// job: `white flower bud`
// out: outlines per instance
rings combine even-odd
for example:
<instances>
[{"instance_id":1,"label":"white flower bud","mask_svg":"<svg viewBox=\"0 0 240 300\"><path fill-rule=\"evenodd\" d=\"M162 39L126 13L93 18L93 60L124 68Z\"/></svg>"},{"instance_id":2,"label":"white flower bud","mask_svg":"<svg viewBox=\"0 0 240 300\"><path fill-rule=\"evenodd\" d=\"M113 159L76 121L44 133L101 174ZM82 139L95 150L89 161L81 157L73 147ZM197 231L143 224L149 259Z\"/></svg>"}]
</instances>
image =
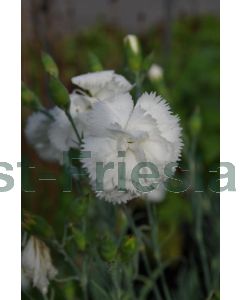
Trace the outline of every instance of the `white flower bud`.
<instances>
[{"instance_id":1,"label":"white flower bud","mask_svg":"<svg viewBox=\"0 0 240 300\"><path fill-rule=\"evenodd\" d=\"M49 282L51 280L56 276L57 272L56 268L52 264L51 256L50 255L50 251L46 244L35 237L31 236L28 241L22 253L22 274L24 274L24 277L23 287L27 285L25 284L29 281L32 285L40 290L43 295L47 294Z\"/></svg>"},{"instance_id":2,"label":"white flower bud","mask_svg":"<svg viewBox=\"0 0 240 300\"><path fill-rule=\"evenodd\" d=\"M125 53L127 61L128 67L134 72L139 72L141 69L142 64L142 60L141 49L139 41L136 35L127 35L124 39Z\"/></svg>"},{"instance_id":3,"label":"white flower bud","mask_svg":"<svg viewBox=\"0 0 240 300\"><path fill-rule=\"evenodd\" d=\"M148 76L151 81L156 81L162 79L164 71L162 67L160 65L156 64L152 64L148 72Z\"/></svg>"},{"instance_id":4,"label":"white flower bud","mask_svg":"<svg viewBox=\"0 0 240 300\"><path fill-rule=\"evenodd\" d=\"M138 39L136 35L130 34L128 35L124 38L124 41L125 45L129 45L130 49L131 47L132 52L136 53L134 54L139 54L140 52L140 48Z\"/></svg>"}]
</instances>

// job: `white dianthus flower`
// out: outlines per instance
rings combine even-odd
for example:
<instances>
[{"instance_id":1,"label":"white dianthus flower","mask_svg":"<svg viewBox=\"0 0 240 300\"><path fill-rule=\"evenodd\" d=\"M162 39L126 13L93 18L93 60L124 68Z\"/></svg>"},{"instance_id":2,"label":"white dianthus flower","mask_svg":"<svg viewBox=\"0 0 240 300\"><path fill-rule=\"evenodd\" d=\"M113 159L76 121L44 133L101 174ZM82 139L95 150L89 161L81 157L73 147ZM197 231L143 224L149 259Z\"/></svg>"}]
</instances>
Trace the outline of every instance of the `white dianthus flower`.
<instances>
[{"instance_id":1,"label":"white dianthus flower","mask_svg":"<svg viewBox=\"0 0 240 300\"><path fill-rule=\"evenodd\" d=\"M59 109L55 115L55 119L49 127L48 134L50 140L54 147L59 150L62 154L67 151L71 148L79 148L79 142L72 126L64 111ZM85 124L87 121L87 112L89 111L90 107L89 101L85 99L85 97L74 92L74 93L70 94L70 113L80 136L82 135L85 128Z\"/></svg>"},{"instance_id":2,"label":"white dianthus flower","mask_svg":"<svg viewBox=\"0 0 240 300\"><path fill-rule=\"evenodd\" d=\"M49 128L53 121L55 116L61 110L56 107L48 111L50 117L46 115L41 112L34 113L28 118L25 130L25 134L28 142L33 146L40 157L45 160L50 161L60 161L62 157L61 151L53 145L48 135Z\"/></svg>"},{"instance_id":3,"label":"white dianthus flower","mask_svg":"<svg viewBox=\"0 0 240 300\"><path fill-rule=\"evenodd\" d=\"M23 250L22 255L22 271L24 283L23 281L23 287L27 286L27 282L31 282L33 286L39 289L42 294L47 294L49 282L51 280L56 276L57 272L55 268L52 264L52 262L49 249L46 244L35 237L31 236Z\"/></svg>"},{"instance_id":4,"label":"white dianthus flower","mask_svg":"<svg viewBox=\"0 0 240 300\"><path fill-rule=\"evenodd\" d=\"M49 117L41 112L33 113L28 119L25 132L28 142L33 145L40 157L45 160L63 162L63 152L67 151L71 148L79 148L79 142L73 129L71 124L64 111L55 106L53 109L48 110ZM91 106L88 100L83 96L73 92L70 96L70 113L80 135L82 134L85 127L84 125L87 120L87 113Z\"/></svg>"},{"instance_id":5,"label":"white dianthus flower","mask_svg":"<svg viewBox=\"0 0 240 300\"><path fill-rule=\"evenodd\" d=\"M107 170L103 178L103 190L97 191L97 196L111 202L117 203L126 202L135 197L144 194L133 184L131 176L134 167L140 163L149 162L155 165L160 176L158 179L146 178L139 179L142 186L148 186L153 183L158 184L163 182L166 178L164 170L168 163L174 162L178 161L182 145L181 137L181 130L178 117L172 115L168 104L158 96L152 93L150 94L145 93L139 98L135 107L129 93L118 95L104 102L99 102L94 105L92 110L89 114L88 136L87 134L84 139L83 151L91 151L91 158L82 160L85 168L87 169L93 187L98 190L96 183L100 180L96 173L96 163L102 163L105 165L112 162L115 168ZM124 162L126 170L125 185L125 191L123 192L118 190L118 163ZM141 168L143 174L150 174L151 170L146 166ZM119 151L124 152L124 157L119 157Z\"/></svg>"},{"instance_id":6,"label":"white dianthus flower","mask_svg":"<svg viewBox=\"0 0 240 300\"><path fill-rule=\"evenodd\" d=\"M40 157L45 160L63 162L63 152L69 151L70 148L79 148L79 142L71 124L64 111L56 107L48 111L50 118L41 112L34 113L29 117L25 131L28 142L33 145ZM94 103L100 100L104 100L117 94L129 91L133 86L122 76L114 73L114 71L102 71L100 72L90 73L72 78L72 82L80 87L83 90L75 91L70 95L70 113L80 136L83 134L88 122L88 114Z\"/></svg>"},{"instance_id":7,"label":"white dianthus flower","mask_svg":"<svg viewBox=\"0 0 240 300\"><path fill-rule=\"evenodd\" d=\"M111 97L117 94L129 91L132 87L130 83L122 76L114 73L114 71L102 71L98 72L90 73L71 78L73 83L81 88L79 92L84 94L78 94L77 91L73 92L70 96L70 113L80 135L81 135L85 132L88 122L88 114L91 110L93 104L100 100L107 101L108 97ZM51 125L49 132L50 139L54 146L61 151L67 151L71 148L77 148L79 147L74 130L68 119L63 111L59 111L55 118L56 120ZM91 95L92 96L87 95L85 91Z\"/></svg>"},{"instance_id":8,"label":"white dianthus flower","mask_svg":"<svg viewBox=\"0 0 240 300\"><path fill-rule=\"evenodd\" d=\"M73 77L71 82L76 85L84 91L86 91L86 97L92 104L100 100L104 100L118 94L128 92L133 86L121 75L117 74L112 70L108 70L106 71L102 71L90 73L85 74Z\"/></svg>"}]
</instances>

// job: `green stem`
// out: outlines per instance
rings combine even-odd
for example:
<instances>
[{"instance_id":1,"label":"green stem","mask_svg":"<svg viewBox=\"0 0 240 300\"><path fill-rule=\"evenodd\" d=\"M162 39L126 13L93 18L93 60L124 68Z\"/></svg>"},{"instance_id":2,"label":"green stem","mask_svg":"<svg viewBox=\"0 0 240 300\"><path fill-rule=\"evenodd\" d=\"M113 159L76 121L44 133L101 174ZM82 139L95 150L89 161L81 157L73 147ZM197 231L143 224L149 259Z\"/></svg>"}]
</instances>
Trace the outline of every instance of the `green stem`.
<instances>
[{"instance_id":1,"label":"green stem","mask_svg":"<svg viewBox=\"0 0 240 300\"><path fill-rule=\"evenodd\" d=\"M48 298L47 294L44 294L42 295L44 300L48 300Z\"/></svg>"},{"instance_id":2,"label":"green stem","mask_svg":"<svg viewBox=\"0 0 240 300\"><path fill-rule=\"evenodd\" d=\"M55 290L53 289L51 289L50 298L50 300L54 300L55 298Z\"/></svg>"},{"instance_id":3,"label":"green stem","mask_svg":"<svg viewBox=\"0 0 240 300\"><path fill-rule=\"evenodd\" d=\"M62 278L55 278L54 281L56 282L63 283L71 281L79 281L79 278L76 276L68 276L70 277Z\"/></svg>"},{"instance_id":4,"label":"green stem","mask_svg":"<svg viewBox=\"0 0 240 300\"><path fill-rule=\"evenodd\" d=\"M72 268L73 269L77 276L74 276L74 279L79 281L81 283L81 274L79 269L75 264L71 258L62 246L56 239L54 242L57 247L58 252L62 254L65 260ZM86 283L84 282L82 285L83 294L84 298L84 300L88 300L88 295Z\"/></svg>"},{"instance_id":5,"label":"green stem","mask_svg":"<svg viewBox=\"0 0 240 300\"><path fill-rule=\"evenodd\" d=\"M215 291L211 291L209 295L206 300L212 300L215 294Z\"/></svg>"},{"instance_id":6,"label":"green stem","mask_svg":"<svg viewBox=\"0 0 240 300\"><path fill-rule=\"evenodd\" d=\"M119 300L121 299L121 294L122 294L119 282L120 281L119 274L118 270L119 270L117 263L115 264L117 265L113 266L112 275L113 283L115 287L116 295L116 299Z\"/></svg>"},{"instance_id":7,"label":"green stem","mask_svg":"<svg viewBox=\"0 0 240 300\"><path fill-rule=\"evenodd\" d=\"M125 281L126 288L127 288L131 296L131 299L134 300L136 299L135 291L133 285L133 279L132 281L133 276L131 266L127 266L127 267L123 269L124 274L123 277Z\"/></svg>"},{"instance_id":8,"label":"green stem","mask_svg":"<svg viewBox=\"0 0 240 300\"><path fill-rule=\"evenodd\" d=\"M146 254L144 250L142 254L146 270L153 283L153 289L157 300L161 300L161 297L158 288L156 284L156 281L152 279L152 273L148 259L147 255ZM127 218L131 227L139 242L139 243L143 243L141 233L136 226L134 220L129 212L127 207L125 206L124 205L124 210Z\"/></svg>"},{"instance_id":9,"label":"green stem","mask_svg":"<svg viewBox=\"0 0 240 300\"><path fill-rule=\"evenodd\" d=\"M50 121L52 121L56 120L54 118L45 108L41 107L37 110L46 116L50 119L52 120Z\"/></svg>"},{"instance_id":10,"label":"green stem","mask_svg":"<svg viewBox=\"0 0 240 300\"><path fill-rule=\"evenodd\" d=\"M204 276L204 281L207 291L208 294L212 286L211 285L210 272L208 264L207 255L204 243L202 232L202 207L200 198L196 197L194 197L193 202L195 213L196 223L195 228L196 240L199 251L200 258Z\"/></svg>"},{"instance_id":11,"label":"green stem","mask_svg":"<svg viewBox=\"0 0 240 300\"><path fill-rule=\"evenodd\" d=\"M202 229L202 205L201 200L203 199L199 197L199 194L195 193L194 192L197 181L197 171L196 160L195 156L197 145L197 137L194 137L192 144L192 149L191 149L189 157L190 157L190 163L189 161L192 177L192 192L191 199L193 214L195 222L195 236L198 249L202 267L202 269L204 277L204 283L208 294L210 292L211 288L211 280L210 271L208 263L207 255L204 243Z\"/></svg>"},{"instance_id":12,"label":"green stem","mask_svg":"<svg viewBox=\"0 0 240 300\"><path fill-rule=\"evenodd\" d=\"M83 286L82 284L83 298L84 300L88 300L88 294L86 286Z\"/></svg>"},{"instance_id":13,"label":"green stem","mask_svg":"<svg viewBox=\"0 0 240 300\"><path fill-rule=\"evenodd\" d=\"M161 270L160 277L163 289L164 297L167 300L172 300L171 294L167 284L163 269L162 264L161 258L159 254L158 243L158 228L157 223L155 219L155 214L152 212L151 205L147 200L146 204L148 215L149 222L151 230L151 239L154 252L154 253L160 269Z\"/></svg>"},{"instance_id":14,"label":"green stem","mask_svg":"<svg viewBox=\"0 0 240 300\"><path fill-rule=\"evenodd\" d=\"M65 113L67 117L70 122L75 133L78 140L79 144L81 144L81 138L79 134L73 119L69 111L67 110L65 110Z\"/></svg>"},{"instance_id":15,"label":"green stem","mask_svg":"<svg viewBox=\"0 0 240 300\"><path fill-rule=\"evenodd\" d=\"M79 269L75 264L71 258L62 246L57 240L54 240L54 244L56 247L56 248L60 254L62 254L66 262L68 262L68 263L72 268L76 274L80 279L80 273Z\"/></svg>"},{"instance_id":16,"label":"green stem","mask_svg":"<svg viewBox=\"0 0 240 300\"><path fill-rule=\"evenodd\" d=\"M153 281L154 280L158 280L156 279L161 275L162 271L162 270L158 268L153 272L152 276L152 280L150 280L144 276L140 275L136 278L139 280L143 282L144 284L144 286L141 292L141 295L139 300L142 300L147 299L147 295L148 295L153 287Z\"/></svg>"},{"instance_id":17,"label":"green stem","mask_svg":"<svg viewBox=\"0 0 240 300\"><path fill-rule=\"evenodd\" d=\"M138 72L136 73L135 74L136 90L136 102L137 100L141 95L142 89L141 85L142 87L142 83L141 74Z\"/></svg>"},{"instance_id":18,"label":"green stem","mask_svg":"<svg viewBox=\"0 0 240 300\"><path fill-rule=\"evenodd\" d=\"M86 269L87 265L88 262L86 258L84 256L82 264L82 276L81 285L83 292L83 296L84 300L88 300L88 290L87 286L88 284L87 273Z\"/></svg>"},{"instance_id":19,"label":"green stem","mask_svg":"<svg viewBox=\"0 0 240 300\"><path fill-rule=\"evenodd\" d=\"M27 292L23 290L22 293L23 291L23 293L28 299L33 300L34 300Z\"/></svg>"}]
</instances>

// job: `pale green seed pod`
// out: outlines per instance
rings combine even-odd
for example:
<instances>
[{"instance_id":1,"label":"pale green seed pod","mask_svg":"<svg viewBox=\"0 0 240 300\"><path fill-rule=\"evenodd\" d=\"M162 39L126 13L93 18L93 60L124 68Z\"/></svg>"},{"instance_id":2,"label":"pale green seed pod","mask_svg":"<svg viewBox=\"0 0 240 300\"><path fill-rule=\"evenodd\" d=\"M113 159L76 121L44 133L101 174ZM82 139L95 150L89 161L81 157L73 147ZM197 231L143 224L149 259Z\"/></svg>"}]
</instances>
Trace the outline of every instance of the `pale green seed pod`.
<instances>
[{"instance_id":1,"label":"pale green seed pod","mask_svg":"<svg viewBox=\"0 0 240 300\"><path fill-rule=\"evenodd\" d=\"M38 110L41 106L40 100L38 98L35 94L36 93L32 92L22 81L21 90L21 100L23 105L30 108L34 110Z\"/></svg>"},{"instance_id":2,"label":"pale green seed pod","mask_svg":"<svg viewBox=\"0 0 240 300\"><path fill-rule=\"evenodd\" d=\"M54 77L58 78L59 75L59 71L57 66L55 62L52 57L48 54L44 52L42 52L42 57L41 55L43 65L46 72L50 75Z\"/></svg>"},{"instance_id":3,"label":"pale green seed pod","mask_svg":"<svg viewBox=\"0 0 240 300\"><path fill-rule=\"evenodd\" d=\"M80 251L84 251L86 248L87 242L85 234L79 230L75 228L72 228L73 236L75 242L78 247L78 248Z\"/></svg>"},{"instance_id":4,"label":"pale green seed pod","mask_svg":"<svg viewBox=\"0 0 240 300\"><path fill-rule=\"evenodd\" d=\"M101 242L99 250L99 253L102 259L107 262L112 262L116 259L117 253L117 246L116 244L110 237L106 236Z\"/></svg>"},{"instance_id":5,"label":"pale green seed pod","mask_svg":"<svg viewBox=\"0 0 240 300\"><path fill-rule=\"evenodd\" d=\"M98 57L95 53L91 52L90 52L88 56L90 68L92 72L98 72L103 70L103 67Z\"/></svg>"},{"instance_id":6,"label":"pale green seed pod","mask_svg":"<svg viewBox=\"0 0 240 300\"><path fill-rule=\"evenodd\" d=\"M68 110L70 103L69 93L68 92L66 88L63 84L59 79L52 76L51 76L49 80L49 90L51 97L52 100L56 105L65 110Z\"/></svg>"},{"instance_id":7,"label":"pale green seed pod","mask_svg":"<svg viewBox=\"0 0 240 300\"><path fill-rule=\"evenodd\" d=\"M200 133L202 126L202 121L199 107L197 107L195 111L192 115L189 121L189 126L191 134L194 136L198 135Z\"/></svg>"},{"instance_id":8,"label":"pale green seed pod","mask_svg":"<svg viewBox=\"0 0 240 300\"><path fill-rule=\"evenodd\" d=\"M133 35L127 35L124 39L124 43L126 58L130 69L135 72L139 72L141 70L142 60L141 47L138 39L137 36Z\"/></svg>"},{"instance_id":9,"label":"pale green seed pod","mask_svg":"<svg viewBox=\"0 0 240 300\"><path fill-rule=\"evenodd\" d=\"M137 251L137 241L136 237L132 236L125 236L121 244L120 249L121 256L123 260L127 261L131 260L133 256L134 256Z\"/></svg>"}]
</instances>

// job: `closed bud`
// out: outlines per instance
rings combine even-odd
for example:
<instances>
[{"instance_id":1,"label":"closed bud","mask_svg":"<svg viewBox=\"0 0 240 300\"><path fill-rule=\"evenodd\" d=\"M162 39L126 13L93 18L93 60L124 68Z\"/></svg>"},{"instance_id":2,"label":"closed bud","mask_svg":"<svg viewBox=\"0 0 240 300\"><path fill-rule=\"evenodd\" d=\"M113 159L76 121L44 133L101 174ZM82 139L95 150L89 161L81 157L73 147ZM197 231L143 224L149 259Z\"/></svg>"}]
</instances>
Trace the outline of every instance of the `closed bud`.
<instances>
[{"instance_id":1,"label":"closed bud","mask_svg":"<svg viewBox=\"0 0 240 300\"><path fill-rule=\"evenodd\" d=\"M80 218L82 218L86 215L88 207L88 200L87 202L88 198L83 196L81 200L81 201L72 204L70 211L70 215L72 219L77 221Z\"/></svg>"},{"instance_id":2,"label":"closed bud","mask_svg":"<svg viewBox=\"0 0 240 300\"><path fill-rule=\"evenodd\" d=\"M75 292L76 294L74 282L70 281L69 281L64 284L63 295L64 293L63 298L65 299L72 300L76 299L76 297Z\"/></svg>"},{"instance_id":3,"label":"closed bud","mask_svg":"<svg viewBox=\"0 0 240 300\"><path fill-rule=\"evenodd\" d=\"M44 52L42 52L42 61L45 71L50 75L54 77L58 78L59 74L59 71L57 66L55 62L52 57L48 54Z\"/></svg>"},{"instance_id":4,"label":"closed bud","mask_svg":"<svg viewBox=\"0 0 240 300\"><path fill-rule=\"evenodd\" d=\"M155 82L159 82L163 77L163 69L160 65L156 64L152 64L148 71L148 77L150 81Z\"/></svg>"},{"instance_id":5,"label":"closed bud","mask_svg":"<svg viewBox=\"0 0 240 300\"><path fill-rule=\"evenodd\" d=\"M60 80L52 76L50 78L49 85L49 89L52 101L58 106L63 109L66 110L69 108L70 102L69 94L66 88Z\"/></svg>"},{"instance_id":6,"label":"closed bud","mask_svg":"<svg viewBox=\"0 0 240 300\"><path fill-rule=\"evenodd\" d=\"M51 253L50 255L50 250L45 243L34 236L31 236L24 247L22 253L22 274L24 274L24 284L26 283L26 279L34 287L38 288L39 290L45 297L48 291L49 282L54 279L58 272L54 266L52 262Z\"/></svg>"},{"instance_id":7,"label":"closed bud","mask_svg":"<svg viewBox=\"0 0 240 300\"><path fill-rule=\"evenodd\" d=\"M128 220L125 213L121 210L120 209L117 215L117 229L120 233L121 232L128 226Z\"/></svg>"},{"instance_id":8,"label":"closed bud","mask_svg":"<svg viewBox=\"0 0 240 300\"><path fill-rule=\"evenodd\" d=\"M126 56L128 64L131 70L135 72L139 72L141 69L142 60L141 49L139 41L136 35L127 35L124 39L124 43Z\"/></svg>"},{"instance_id":9,"label":"closed bud","mask_svg":"<svg viewBox=\"0 0 240 300\"><path fill-rule=\"evenodd\" d=\"M132 258L135 254L137 250L137 241L135 237L133 236L125 236L121 244L120 250L122 259L128 261L132 259Z\"/></svg>"},{"instance_id":10,"label":"closed bud","mask_svg":"<svg viewBox=\"0 0 240 300\"><path fill-rule=\"evenodd\" d=\"M125 46L129 48L134 54L140 54L140 48L139 41L136 35L132 35L130 34L128 35L124 38L124 40Z\"/></svg>"},{"instance_id":11,"label":"closed bud","mask_svg":"<svg viewBox=\"0 0 240 300\"><path fill-rule=\"evenodd\" d=\"M22 82L21 89L21 100L23 105L30 108L34 110L38 110L41 106L41 104L37 96Z\"/></svg>"},{"instance_id":12,"label":"closed bud","mask_svg":"<svg viewBox=\"0 0 240 300\"><path fill-rule=\"evenodd\" d=\"M80 251L84 251L86 249L86 245L87 243L85 234L79 230L73 227L72 230L74 240L78 247Z\"/></svg>"},{"instance_id":13,"label":"closed bud","mask_svg":"<svg viewBox=\"0 0 240 300\"><path fill-rule=\"evenodd\" d=\"M202 124L201 116L199 107L197 107L195 111L192 115L189 121L189 125L191 134L194 136L198 135L201 130Z\"/></svg>"},{"instance_id":14,"label":"closed bud","mask_svg":"<svg viewBox=\"0 0 240 300\"><path fill-rule=\"evenodd\" d=\"M101 242L100 246L99 253L102 259L107 262L112 262L116 259L117 251L117 246L116 244L110 237L106 236Z\"/></svg>"},{"instance_id":15,"label":"closed bud","mask_svg":"<svg viewBox=\"0 0 240 300\"><path fill-rule=\"evenodd\" d=\"M46 239L50 239L54 237L56 235L55 234L52 227L48 223L45 219L37 215L34 215L26 211L24 211L23 214L23 223L22 225L23 229L32 234L34 234L42 238Z\"/></svg>"},{"instance_id":16,"label":"closed bud","mask_svg":"<svg viewBox=\"0 0 240 300\"><path fill-rule=\"evenodd\" d=\"M89 56L89 63L91 71L94 72L102 71L103 69L103 67L98 57L95 53L91 52L90 51L88 58Z\"/></svg>"}]
</instances>

